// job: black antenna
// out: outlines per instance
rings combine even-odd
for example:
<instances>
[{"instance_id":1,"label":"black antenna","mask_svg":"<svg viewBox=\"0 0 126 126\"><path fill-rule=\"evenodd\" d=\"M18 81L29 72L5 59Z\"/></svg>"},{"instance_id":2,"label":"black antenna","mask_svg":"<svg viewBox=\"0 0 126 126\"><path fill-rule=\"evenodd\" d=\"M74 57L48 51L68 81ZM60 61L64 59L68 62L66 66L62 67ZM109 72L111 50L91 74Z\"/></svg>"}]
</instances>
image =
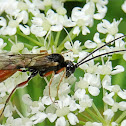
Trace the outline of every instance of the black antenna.
<instances>
[{"instance_id":1,"label":"black antenna","mask_svg":"<svg viewBox=\"0 0 126 126\"><path fill-rule=\"evenodd\" d=\"M113 51L101 54L93 57L84 61L83 61L79 64L76 66L78 67L83 64L93 59L106 55L114 53L126 51L126 50L116 50L118 51ZM76 65L76 64L75 63L75 65Z\"/></svg>"},{"instance_id":2,"label":"black antenna","mask_svg":"<svg viewBox=\"0 0 126 126\"><path fill-rule=\"evenodd\" d=\"M124 35L122 36L117 38L107 43L96 49L89 54L77 63L75 65L76 68L80 66L81 64L85 63L85 61L83 61L95 52L99 50L107 45L108 45L113 42L124 37L126 37L126 35ZM105 54L98 55L96 58L99 56L99 57L105 55L107 55L107 53L104 53ZM110 54L112 54L112 52L108 52ZM113 51L114 54L116 52L114 51ZM122 51L120 50L119 50L120 52ZM125 51L126 51L126 50L125 49ZM94 57L93 58L94 60ZM86 59L86 61L87 61L87 60ZM88 59L88 61L89 61L89 60Z\"/></svg>"}]
</instances>

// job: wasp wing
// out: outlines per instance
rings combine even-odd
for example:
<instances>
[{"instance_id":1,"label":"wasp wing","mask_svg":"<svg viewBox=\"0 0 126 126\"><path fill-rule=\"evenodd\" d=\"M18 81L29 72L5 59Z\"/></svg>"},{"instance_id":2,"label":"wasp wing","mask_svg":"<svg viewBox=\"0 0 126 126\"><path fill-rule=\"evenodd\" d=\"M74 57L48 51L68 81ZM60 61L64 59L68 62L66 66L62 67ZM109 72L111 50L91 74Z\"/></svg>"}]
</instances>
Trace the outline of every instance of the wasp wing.
<instances>
[{"instance_id":1,"label":"wasp wing","mask_svg":"<svg viewBox=\"0 0 126 126\"><path fill-rule=\"evenodd\" d=\"M54 66L58 63L56 62L51 61L47 58L47 54L12 54L2 53L4 54L0 54L0 70L10 70L23 68L34 67L38 67L42 66L40 67Z\"/></svg>"}]
</instances>

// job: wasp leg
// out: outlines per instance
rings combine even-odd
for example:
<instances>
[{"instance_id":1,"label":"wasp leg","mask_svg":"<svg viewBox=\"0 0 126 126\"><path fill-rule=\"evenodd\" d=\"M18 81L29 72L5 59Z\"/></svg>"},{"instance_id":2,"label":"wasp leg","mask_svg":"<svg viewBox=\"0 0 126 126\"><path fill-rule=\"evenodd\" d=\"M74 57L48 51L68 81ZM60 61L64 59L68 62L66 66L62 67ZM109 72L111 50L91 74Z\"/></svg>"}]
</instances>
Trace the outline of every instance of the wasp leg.
<instances>
[{"instance_id":1,"label":"wasp leg","mask_svg":"<svg viewBox=\"0 0 126 126\"><path fill-rule=\"evenodd\" d=\"M63 74L60 79L59 83L57 87L57 98L58 96L59 87L66 73L66 68L63 68L63 72L64 70Z\"/></svg>"},{"instance_id":2,"label":"wasp leg","mask_svg":"<svg viewBox=\"0 0 126 126\"><path fill-rule=\"evenodd\" d=\"M51 86L54 76L54 75L55 74L53 70L52 74L49 84L49 96L52 102L54 103L55 101L54 102L51 96L50 86Z\"/></svg>"},{"instance_id":3,"label":"wasp leg","mask_svg":"<svg viewBox=\"0 0 126 126\"><path fill-rule=\"evenodd\" d=\"M16 90L18 88L24 86L28 81L29 83L30 79L32 79L38 72L39 71L34 71L28 78L27 80L21 83L20 83L17 85L15 87L11 92L6 101L3 109L0 115L0 119L1 117L2 116L7 104L9 101L12 95Z\"/></svg>"},{"instance_id":4,"label":"wasp leg","mask_svg":"<svg viewBox=\"0 0 126 126\"><path fill-rule=\"evenodd\" d=\"M47 50L40 50L40 53L45 55L49 55L48 54Z\"/></svg>"},{"instance_id":5,"label":"wasp leg","mask_svg":"<svg viewBox=\"0 0 126 126\"><path fill-rule=\"evenodd\" d=\"M48 85L49 87L49 96L52 102L55 103L55 100L54 102L51 96L51 92L50 87L52 83L54 75L55 75L55 72L53 71L51 71L43 75L43 73L39 72L40 76L42 77L46 77L50 75L52 75Z\"/></svg>"}]
</instances>

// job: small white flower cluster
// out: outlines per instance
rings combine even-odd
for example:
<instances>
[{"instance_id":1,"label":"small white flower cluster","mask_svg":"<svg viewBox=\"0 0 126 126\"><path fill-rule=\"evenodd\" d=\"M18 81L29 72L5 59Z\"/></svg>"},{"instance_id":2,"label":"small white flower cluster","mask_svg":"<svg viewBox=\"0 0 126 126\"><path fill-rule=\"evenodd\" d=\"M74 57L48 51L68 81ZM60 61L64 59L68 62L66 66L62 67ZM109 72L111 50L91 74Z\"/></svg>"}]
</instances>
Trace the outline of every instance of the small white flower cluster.
<instances>
[{"instance_id":1,"label":"small white flower cluster","mask_svg":"<svg viewBox=\"0 0 126 126\"><path fill-rule=\"evenodd\" d=\"M60 31L65 27L74 27L73 34L79 34L82 29L82 34L85 35L91 31L87 28L92 26L93 24L93 20L95 19L100 20L98 19L103 19L107 11L107 7L105 6L108 2L108 0L104 0L92 1L94 0L89 1L85 4L83 8L76 7L72 10L72 14L70 18L66 15L67 11L66 10L63 6L63 4L61 1L53 0L43 0L45 1L37 0L33 0L33 3L29 0L20 1L12 0L1 0L0 3L0 13L1 15L4 11L6 13L6 17L0 17L0 24L1 28L0 31L0 35L15 35L18 27L25 35L29 35L31 33L35 35L37 37L42 37L46 35L48 31ZM55 12L51 9L50 8L47 12L45 16L41 11L44 11L47 6L51 6L57 12ZM32 19L29 19L30 16L32 16ZM97 13L94 12L97 10ZM5 18L8 17L8 19Z\"/></svg>"}]
</instances>

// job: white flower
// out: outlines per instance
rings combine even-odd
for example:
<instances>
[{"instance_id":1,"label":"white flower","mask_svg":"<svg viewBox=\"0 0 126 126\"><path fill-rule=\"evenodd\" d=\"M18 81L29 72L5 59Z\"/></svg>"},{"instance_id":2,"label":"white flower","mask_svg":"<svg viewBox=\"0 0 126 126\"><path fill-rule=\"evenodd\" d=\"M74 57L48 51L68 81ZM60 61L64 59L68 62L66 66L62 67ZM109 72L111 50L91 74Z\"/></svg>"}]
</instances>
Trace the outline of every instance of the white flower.
<instances>
[{"instance_id":1,"label":"white flower","mask_svg":"<svg viewBox=\"0 0 126 126\"><path fill-rule=\"evenodd\" d=\"M111 77L109 75L105 75L105 76L102 81L102 84L103 88L107 89L107 87L111 86Z\"/></svg>"},{"instance_id":2,"label":"white flower","mask_svg":"<svg viewBox=\"0 0 126 126\"><path fill-rule=\"evenodd\" d=\"M6 25L6 19L4 17L0 17L0 26L1 26L5 27Z\"/></svg>"},{"instance_id":3,"label":"white flower","mask_svg":"<svg viewBox=\"0 0 126 126\"><path fill-rule=\"evenodd\" d=\"M57 31L57 32L62 30L63 28L64 27L60 24L56 24L58 25L51 26L50 30L53 31Z\"/></svg>"},{"instance_id":4,"label":"white flower","mask_svg":"<svg viewBox=\"0 0 126 126\"><path fill-rule=\"evenodd\" d=\"M112 62L111 61L107 61L106 64L102 65L99 65L97 68L96 73L103 75L110 74L111 74L112 68Z\"/></svg>"},{"instance_id":5,"label":"white flower","mask_svg":"<svg viewBox=\"0 0 126 126\"><path fill-rule=\"evenodd\" d=\"M112 120L110 119L114 116L114 112L110 109L107 109L107 110L103 112L103 116L104 114L107 118L107 120Z\"/></svg>"},{"instance_id":6,"label":"white flower","mask_svg":"<svg viewBox=\"0 0 126 126\"><path fill-rule=\"evenodd\" d=\"M96 43L92 42L91 40L87 40L84 44L86 48L90 48L88 49L95 48L97 46Z\"/></svg>"},{"instance_id":7,"label":"white flower","mask_svg":"<svg viewBox=\"0 0 126 126\"><path fill-rule=\"evenodd\" d=\"M124 53L123 58L126 62L126 53Z\"/></svg>"},{"instance_id":8,"label":"white flower","mask_svg":"<svg viewBox=\"0 0 126 126\"><path fill-rule=\"evenodd\" d=\"M56 110L56 115L60 117L63 116L65 116L66 115L70 112L68 107L63 107Z\"/></svg>"},{"instance_id":9,"label":"white flower","mask_svg":"<svg viewBox=\"0 0 126 126\"><path fill-rule=\"evenodd\" d=\"M108 7L104 6L108 4L108 0L99 0L95 1L95 0L94 1L92 0L92 4L94 2L96 5L97 13L96 14L94 13L93 17L95 18L93 19L98 19L99 20L104 18L106 13L107 13L107 8ZM94 9L93 6L89 9L92 10ZM86 0L88 1L90 0ZM90 2L89 1L89 3L90 3Z\"/></svg>"},{"instance_id":10,"label":"white flower","mask_svg":"<svg viewBox=\"0 0 126 126\"><path fill-rule=\"evenodd\" d=\"M111 94L107 94L103 97L103 101L107 104L111 106L114 104L114 101L112 97L114 96L114 92L109 93Z\"/></svg>"},{"instance_id":11,"label":"white flower","mask_svg":"<svg viewBox=\"0 0 126 126\"><path fill-rule=\"evenodd\" d=\"M88 89L89 93L93 96L98 96L100 92L99 88L91 86L89 86Z\"/></svg>"},{"instance_id":12,"label":"white flower","mask_svg":"<svg viewBox=\"0 0 126 126\"><path fill-rule=\"evenodd\" d=\"M126 119L121 122L121 126L126 126Z\"/></svg>"},{"instance_id":13,"label":"white flower","mask_svg":"<svg viewBox=\"0 0 126 126\"><path fill-rule=\"evenodd\" d=\"M83 112L86 108L93 106L92 105L93 100L87 95L84 95L83 99L79 100L80 107L79 108L79 112Z\"/></svg>"},{"instance_id":14,"label":"white flower","mask_svg":"<svg viewBox=\"0 0 126 126\"><path fill-rule=\"evenodd\" d=\"M76 82L76 86L75 84L76 88L79 88L84 89L88 88L89 84L81 77L78 79L80 79L79 82Z\"/></svg>"},{"instance_id":15,"label":"white flower","mask_svg":"<svg viewBox=\"0 0 126 126\"><path fill-rule=\"evenodd\" d=\"M119 104L115 102L111 109L112 109L113 112L117 112L119 107Z\"/></svg>"},{"instance_id":16,"label":"white flower","mask_svg":"<svg viewBox=\"0 0 126 126\"><path fill-rule=\"evenodd\" d=\"M39 112L44 110L45 108L43 104L43 103L35 101L34 102L33 100L32 105L29 106L30 114L35 114L39 113Z\"/></svg>"},{"instance_id":17,"label":"white flower","mask_svg":"<svg viewBox=\"0 0 126 126\"><path fill-rule=\"evenodd\" d=\"M121 90L119 85L112 85L112 91L115 93L117 93Z\"/></svg>"},{"instance_id":18,"label":"white flower","mask_svg":"<svg viewBox=\"0 0 126 126\"><path fill-rule=\"evenodd\" d=\"M126 99L126 90L121 91L123 90L119 91L118 93L118 96L122 98L122 99Z\"/></svg>"},{"instance_id":19,"label":"white flower","mask_svg":"<svg viewBox=\"0 0 126 126\"><path fill-rule=\"evenodd\" d=\"M73 44L68 41L64 44L64 47L69 50L72 50L74 52L72 53L78 54L81 49L80 47L81 43L81 41L80 43L77 39L74 43L75 44Z\"/></svg>"},{"instance_id":20,"label":"white flower","mask_svg":"<svg viewBox=\"0 0 126 126\"><path fill-rule=\"evenodd\" d=\"M22 43L15 43L17 44L13 44L13 46L11 48L11 52L16 54L20 52L19 51L23 50L24 46L24 44Z\"/></svg>"},{"instance_id":21,"label":"white flower","mask_svg":"<svg viewBox=\"0 0 126 126\"><path fill-rule=\"evenodd\" d=\"M76 25L79 25L75 27L73 31L74 35L75 33L78 34L79 33L79 29L77 28L82 28L82 34L85 35L88 33L90 33L89 28L88 30L87 26L90 25L90 21L92 21L89 15L86 15L84 11L82 11L84 10L78 7L74 7L76 8L73 8L71 17L72 19L72 21L76 22Z\"/></svg>"},{"instance_id":22,"label":"white flower","mask_svg":"<svg viewBox=\"0 0 126 126\"><path fill-rule=\"evenodd\" d=\"M26 24L28 21L28 12L23 10L24 11L19 12L17 16L15 17L17 18L16 21L21 22L24 24Z\"/></svg>"},{"instance_id":23,"label":"white flower","mask_svg":"<svg viewBox=\"0 0 126 126\"><path fill-rule=\"evenodd\" d=\"M42 101L42 103L46 105L50 105L52 102L49 96L43 96Z\"/></svg>"},{"instance_id":24,"label":"white flower","mask_svg":"<svg viewBox=\"0 0 126 126\"><path fill-rule=\"evenodd\" d=\"M58 118L56 121L56 122L55 126L66 126L66 122L65 117L61 116L63 117Z\"/></svg>"},{"instance_id":25,"label":"white flower","mask_svg":"<svg viewBox=\"0 0 126 126\"><path fill-rule=\"evenodd\" d=\"M38 0L34 0L33 2L32 0L34 7L35 5L35 8L42 10L46 9L45 8L45 7L44 3L45 5L44 1Z\"/></svg>"},{"instance_id":26,"label":"white flower","mask_svg":"<svg viewBox=\"0 0 126 126\"><path fill-rule=\"evenodd\" d=\"M16 27L12 27L8 26L6 27L2 27L0 30L0 34L3 35L10 35L11 36L15 34L17 30L16 31Z\"/></svg>"},{"instance_id":27,"label":"white flower","mask_svg":"<svg viewBox=\"0 0 126 126\"><path fill-rule=\"evenodd\" d=\"M63 28L63 26L70 27L74 26L75 24L76 23L72 22L70 18L68 20L68 18L65 14L64 16L54 12L54 11L50 9L51 10L48 10L47 14L46 19L49 23L51 25L50 30L53 31L61 31Z\"/></svg>"},{"instance_id":28,"label":"white flower","mask_svg":"<svg viewBox=\"0 0 126 126\"><path fill-rule=\"evenodd\" d=\"M67 83L61 83L60 86L58 93L58 95L68 95L66 94L70 93L70 85Z\"/></svg>"},{"instance_id":29,"label":"white flower","mask_svg":"<svg viewBox=\"0 0 126 126\"><path fill-rule=\"evenodd\" d=\"M92 126L103 126L102 123L94 122L93 121Z\"/></svg>"},{"instance_id":30,"label":"white flower","mask_svg":"<svg viewBox=\"0 0 126 126\"><path fill-rule=\"evenodd\" d=\"M122 9L126 14L126 1L124 1L124 2L121 7L122 7Z\"/></svg>"},{"instance_id":31,"label":"white flower","mask_svg":"<svg viewBox=\"0 0 126 126\"><path fill-rule=\"evenodd\" d=\"M101 43L101 40L99 36L99 33L98 32L94 34L93 40L97 43Z\"/></svg>"},{"instance_id":32,"label":"white flower","mask_svg":"<svg viewBox=\"0 0 126 126\"><path fill-rule=\"evenodd\" d=\"M123 38L121 38L115 41L115 50L124 49L125 49L125 45L126 45L125 41L123 41ZM117 33L116 35L115 33L115 38L117 38L122 36L125 35L121 33Z\"/></svg>"},{"instance_id":33,"label":"white flower","mask_svg":"<svg viewBox=\"0 0 126 126\"><path fill-rule=\"evenodd\" d=\"M67 115L69 121L71 125L77 125L75 124L80 122L79 121L76 115L75 117L75 114L71 113L70 113Z\"/></svg>"},{"instance_id":34,"label":"white flower","mask_svg":"<svg viewBox=\"0 0 126 126\"><path fill-rule=\"evenodd\" d=\"M7 1L3 0L0 2L0 4L1 10L0 8L0 13L3 13L5 10L6 13L12 15L10 16L14 16L20 11L17 7L18 3L18 1L14 0L5 0Z\"/></svg>"},{"instance_id":35,"label":"white flower","mask_svg":"<svg viewBox=\"0 0 126 126\"><path fill-rule=\"evenodd\" d=\"M114 126L118 126L118 125L116 122L112 122L111 125Z\"/></svg>"},{"instance_id":36,"label":"white flower","mask_svg":"<svg viewBox=\"0 0 126 126\"><path fill-rule=\"evenodd\" d=\"M76 34L78 36L81 30L80 31L79 26L76 26L73 31L73 34Z\"/></svg>"},{"instance_id":37,"label":"white flower","mask_svg":"<svg viewBox=\"0 0 126 126\"><path fill-rule=\"evenodd\" d=\"M75 98L79 99L83 99L85 97L85 93L86 93L85 89L78 89L74 94Z\"/></svg>"},{"instance_id":38,"label":"white flower","mask_svg":"<svg viewBox=\"0 0 126 126\"><path fill-rule=\"evenodd\" d=\"M32 101L29 94L24 94L26 95L23 95L22 99L24 103L28 105L32 105Z\"/></svg>"},{"instance_id":39,"label":"white flower","mask_svg":"<svg viewBox=\"0 0 126 126\"><path fill-rule=\"evenodd\" d=\"M121 111L125 111L126 109L126 102L125 101L121 101L120 103L119 101L119 108Z\"/></svg>"},{"instance_id":40,"label":"white flower","mask_svg":"<svg viewBox=\"0 0 126 126\"><path fill-rule=\"evenodd\" d=\"M40 123L40 122L44 121L47 116L46 114L42 112L39 112L37 113L30 118L30 120L32 120L34 124Z\"/></svg>"},{"instance_id":41,"label":"white flower","mask_svg":"<svg viewBox=\"0 0 126 126\"><path fill-rule=\"evenodd\" d=\"M86 73L84 76L84 80L87 81L89 85L99 87L100 85L100 76L95 74Z\"/></svg>"},{"instance_id":42,"label":"white flower","mask_svg":"<svg viewBox=\"0 0 126 126\"><path fill-rule=\"evenodd\" d=\"M124 72L124 67L120 65L117 65L111 73L113 75L123 72Z\"/></svg>"},{"instance_id":43,"label":"white flower","mask_svg":"<svg viewBox=\"0 0 126 126\"><path fill-rule=\"evenodd\" d=\"M3 42L5 41L1 38L0 39L0 52L4 52L3 51L2 49L8 44Z\"/></svg>"},{"instance_id":44,"label":"white flower","mask_svg":"<svg viewBox=\"0 0 126 126\"><path fill-rule=\"evenodd\" d=\"M65 15L67 12L67 10L62 6L61 6L56 9L57 13L61 15Z\"/></svg>"},{"instance_id":45,"label":"white flower","mask_svg":"<svg viewBox=\"0 0 126 126\"><path fill-rule=\"evenodd\" d=\"M47 114L47 118L48 118L50 122L54 122L56 120L57 116L56 114L49 113Z\"/></svg>"},{"instance_id":46,"label":"white flower","mask_svg":"<svg viewBox=\"0 0 126 126\"><path fill-rule=\"evenodd\" d=\"M11 117L12 115L12 110L11 106L7 105L9 106L6 106L4 113L4 116L7 117Z\"/></svg>"},{"instance_id":47,"label":"white flower","mask_svg":"<svg viewBox=\"0 0 126 126\"><path fill-rule=\"evenodd\" d=\"M42 37L46 35L47 31L44 30L43 27L38 26L34 25L32 25L31 28L31 33L32 33L39 37Z\"/></svg>"},{"instance_id":48,"label":"white flower","mask_svg":"<svg viewBox=\"0 0 126 126\"><path fill-rule=\"evenodd\" d=\"M15 126L13 125L17 126L15 125L26 126L32 126L33 124L33 123L30 119L26 118L18 118L14 119L13 117L9 117L6 121L5 125L11 125Z\"/></svg>"},{"instance_id":49,"label":"white flower","mask_svg":"<svg viewBox=\"0 0 126 126\"><path fill-rule=\"evenodd\" d=\"M76 57L76 53L75 55L74 53L70 51L71 52L64 53L63 56L65 60L67 60L74 61L74 57Z\"/></svg>"},{"instance_id":50,"label":"white flower","mask_svg":"<svg viewBox=\"0 0 126 126\"><path fill-rule=\"evenodd\" d=\"M29 35L30 34L30 30L29 26L25 25L24 26L20 24L19 27L22 32L26 35Z\"/></svg>"},{"instance_id":51,"label":"white flower","mask_svg":"<svg viewBox=\"0 0 126 126\"><path fill-rule=\"evenodd\" d=\"M82 28L82 34L85 35L89 33L90 33L90 31L87 26L91 27L93 24L93 18L98 19L98 20L104 18L105 15L107 11L107 7L105 6L108 2L108 0L104 1L99 0L99 1L96 2L96 7L98 11L99 12L95 14L95 2L91 1L87 2L84 6L83 8L77 7L73 8L71 18L72 16L72 21L76 22L77 27L76 25L75 29L74 27L73 34L77 34L78 35L80 31L79 28Z\"/></svg>"},{"instance_id":52,"label":"white flower","mask_svg":"<svg viewBox=\"0 0 126 126\"><path fill-rule=\"evenodd\" d=\"M74 111L78 109L79 108L79 104L76 103L75 100L71 100L70 102L69 109L70 111Z\"/></svg>"},{"instance_id":53,"label":"white flower","mask_svg":"<svg viewBox=\"0 0 126 126\"><path fill-rule=\"evenodd\" d=\"M111 35L115 35L118 31L118 26L122 19L121 19L118 21L115 20L115 18L111 24L109 21L108 21L104 19L103 19L101 24L100 22L97 26L97 30L101 33L106 34L107 33ZM110 42L110 39L109 40Z\"/></svg>"},{"instance_id":54,"label":"white flower","mask_svg":"<svg viewBox=\"0 0 126 126\"><path fill-rule=\"evenodd\" d=\"M101 4L96 4L96 5L98 12L99 13L94 14L94 19L98 19L99 20L104 18L106 14L107 10L107 7L105 6L99 5Z\"/></svg>"}]
</instances>

